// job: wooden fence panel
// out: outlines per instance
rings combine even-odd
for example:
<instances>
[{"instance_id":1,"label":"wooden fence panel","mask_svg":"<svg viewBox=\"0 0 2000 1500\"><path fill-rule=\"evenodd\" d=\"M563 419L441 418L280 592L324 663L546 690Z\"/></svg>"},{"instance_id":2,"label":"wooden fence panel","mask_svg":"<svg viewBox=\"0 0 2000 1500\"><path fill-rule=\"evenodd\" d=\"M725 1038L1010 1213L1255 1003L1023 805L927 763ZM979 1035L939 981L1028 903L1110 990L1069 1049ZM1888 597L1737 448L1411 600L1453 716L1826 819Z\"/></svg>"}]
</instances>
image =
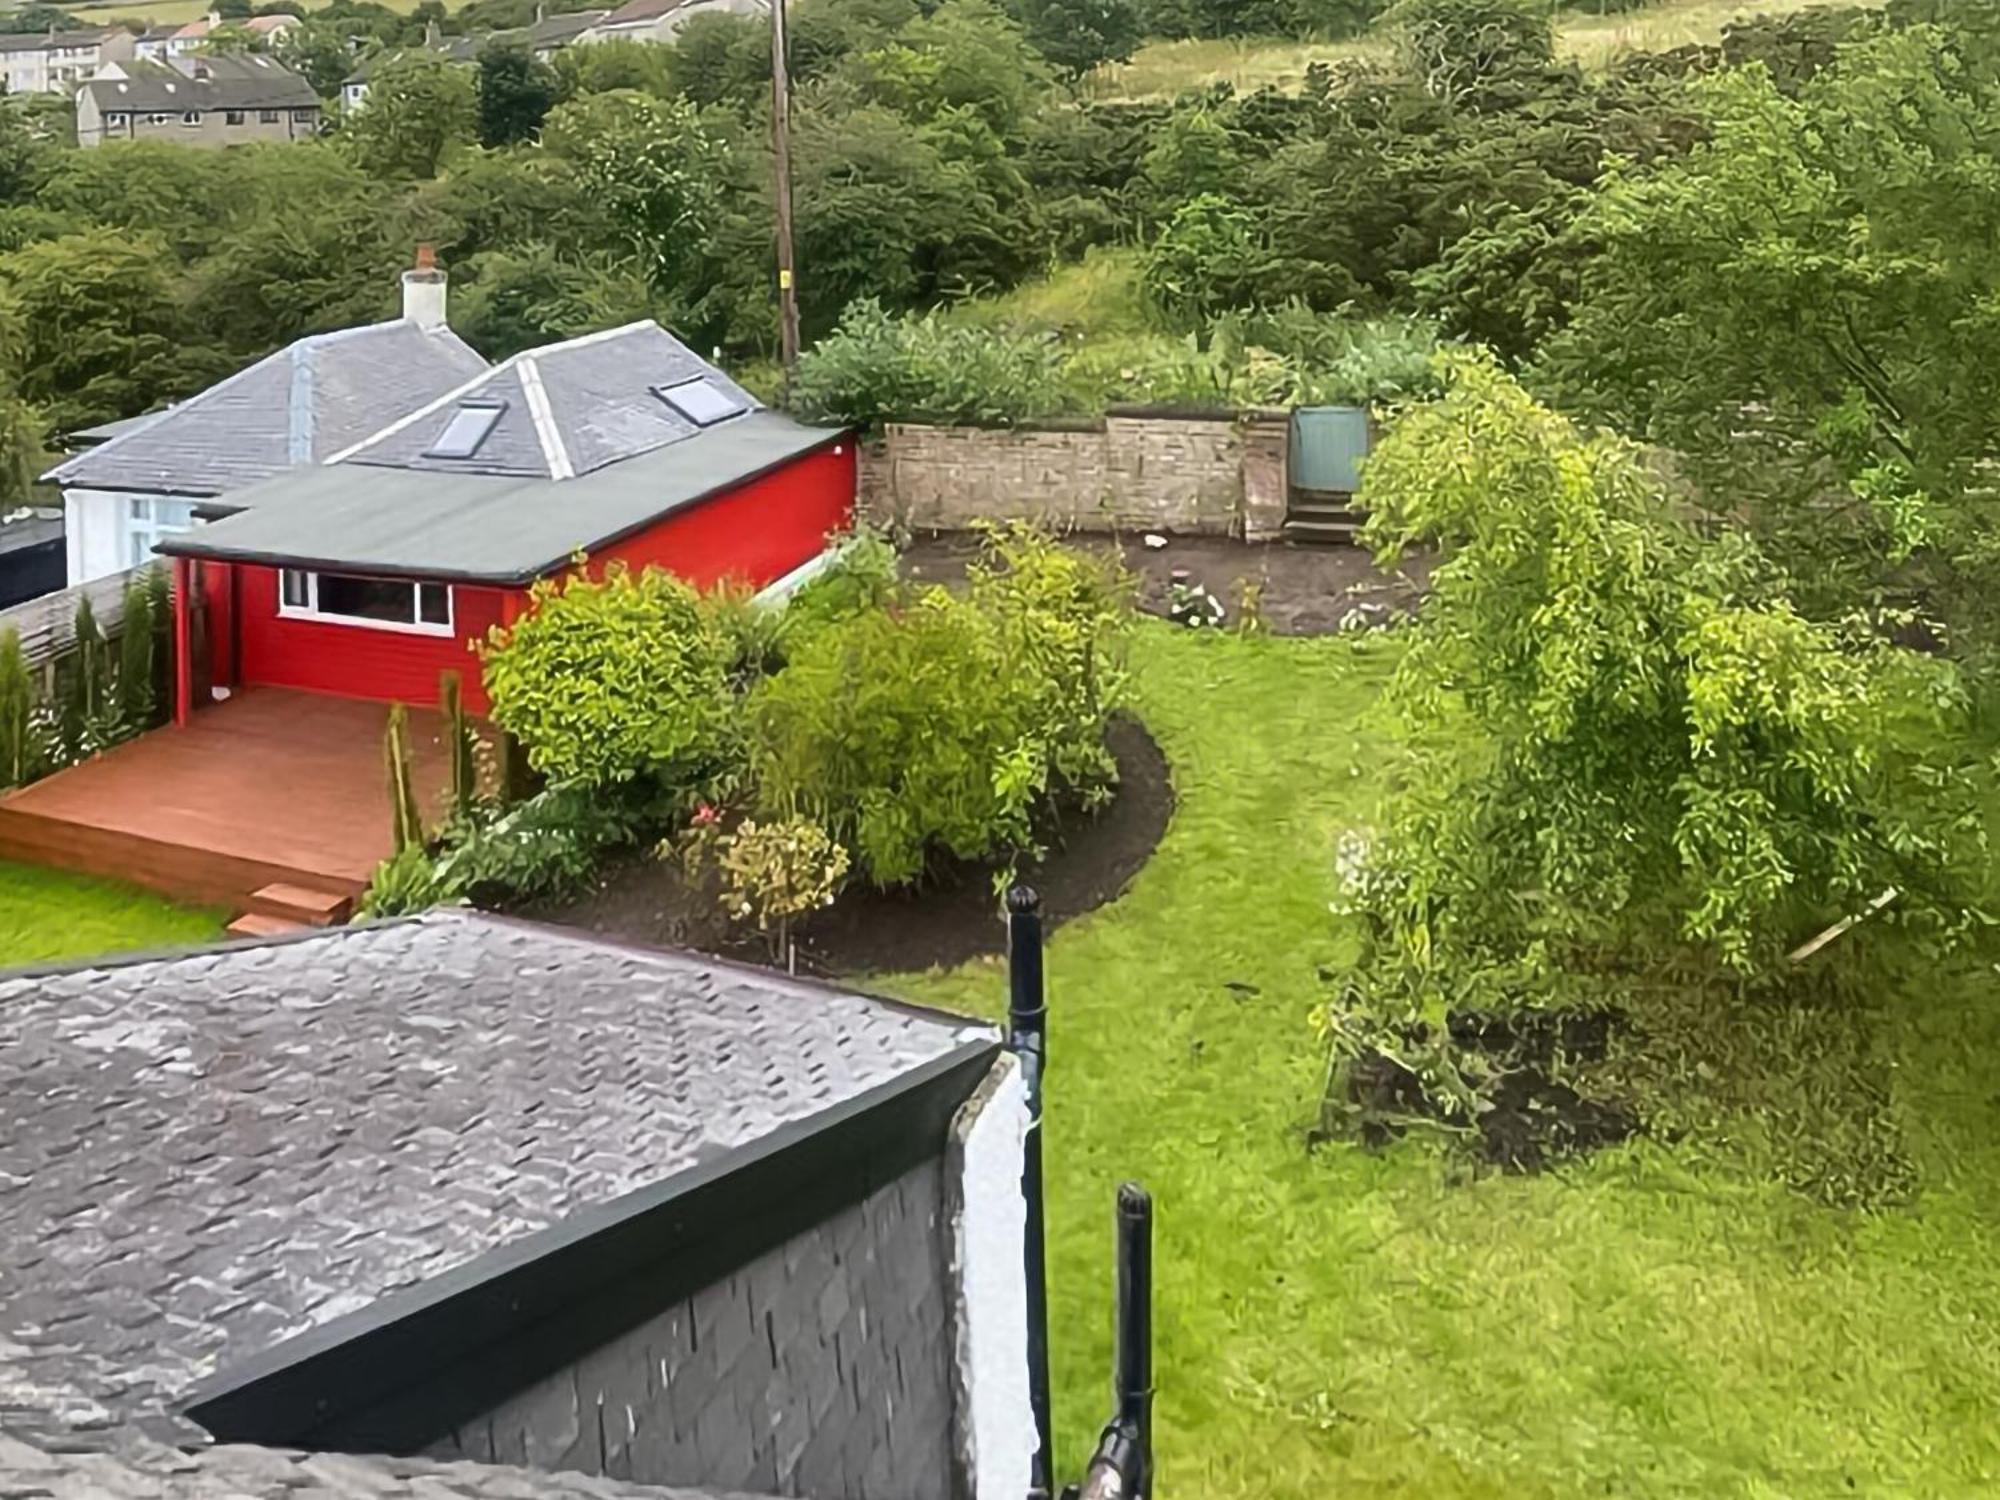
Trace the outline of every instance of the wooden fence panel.
<instances>
[{"instance_id":1,"label":"wooden fence panel","mask_svg":"<svg viewBox=\"0 0 2000 1500\"><path fill-rule=\"evenodd\" d=\"M35 599L0 611L0 635L10 628L18 631L25 661L31 670L48 666L70 651L74 644L74 623L80 597L88 596L98 625L108 640L117 637L122 623L124 593L133 573L128 571Z\"/></svg>"}]
</instances>

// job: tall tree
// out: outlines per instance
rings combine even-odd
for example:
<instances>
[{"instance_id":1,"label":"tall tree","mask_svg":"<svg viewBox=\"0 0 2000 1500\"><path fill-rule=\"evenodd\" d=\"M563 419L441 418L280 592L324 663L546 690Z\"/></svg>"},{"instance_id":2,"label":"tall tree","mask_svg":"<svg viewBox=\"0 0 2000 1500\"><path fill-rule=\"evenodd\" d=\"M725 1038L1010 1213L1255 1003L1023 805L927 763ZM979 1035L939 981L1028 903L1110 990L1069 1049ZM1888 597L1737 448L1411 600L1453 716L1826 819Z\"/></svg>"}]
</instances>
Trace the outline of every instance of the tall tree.
<instances>
[{"instance_id":1,"label":"tall tree","mask_svg":"<svg viewBox=\"0 0 2000 1500\"><path fill-rule=\"evenodd\" d=\"M101 421L135 415L160 401L198 389L220 373L220 358L190 327L181 300L179 267L157 242L110 229L94 229L27 246L0 258L0 299L18 322L20 355L18 395L42 409L54 431L67 432Z\"/></svg>"},{"instance_id":2,"label":"tall tree","mask_svg":"<svg viewBox=\"0 0 2000 1500\"><path fill-rule=\"evenodd\" d=\"M390 178L435 178L449 154L477 139L479 106L471 71L430 53L413 53L398 57L378 70L371 81L365 103L343 120L338 139L365 170Z\"/></svg>"},{"instance_id":3,"label":"tall tree","mask_svg":"<svg viewBox=\"0 0 2000 1500\"><path fill-rule=\"evenodd\" d=\"M555 72L523 43L515 41L493 42L483 48L478 57L477 82L480 143L491 149L530 139L540 129L546 116L558 99L561 83Z\"/></svg>"},{"instance_id":4,"label":"tall tree","mask_svg":"<svg viewBox=\"0 0 2000 1500\"><path fill-rule=\"evenodd\" d=\"M2000 599L2000 513L1989 478L2000 449L2000 416L1991 397L1994 350L2000 347L2000 182L1993 142L2000 137L2000 51L1928 26L1854 44L1789 98L1760 67L1707 81L1713 141L1651 173L1618 169L1577 229L1592 248L1570 330L1552 345L1546 362L1553 385L1577 405L1677 448L1718 509L1750 513L1825 610L1850 607L1882 588L1984 623Z\"/></svg>"},{"instance_id":5,"label":"tall tree","mask_svg":"<svg viewBox=\"0 0 2000 1500\"><path fill-rule=\"evenodd\" d=\"M1075 79L1106 63L1128 60L1144 37L1144 21L1136 0L1015 0L1012 9L1024 25L1029 41L1055 68Z\"/></svg>"}]
</instances>

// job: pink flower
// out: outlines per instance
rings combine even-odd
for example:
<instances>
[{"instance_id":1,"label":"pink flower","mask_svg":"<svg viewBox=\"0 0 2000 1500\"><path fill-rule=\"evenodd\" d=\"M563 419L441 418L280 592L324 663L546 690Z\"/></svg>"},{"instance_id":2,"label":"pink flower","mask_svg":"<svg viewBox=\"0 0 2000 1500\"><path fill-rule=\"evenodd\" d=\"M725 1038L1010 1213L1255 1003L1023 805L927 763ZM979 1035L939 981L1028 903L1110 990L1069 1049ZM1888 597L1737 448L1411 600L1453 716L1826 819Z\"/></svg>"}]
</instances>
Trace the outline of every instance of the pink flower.
<instances>
[{"instance_id":1,"label":"pink flower","mask_svg":"<svg viewBox=\"0 0 2000 1500\"><path fill-rule=\"evenodd\" d=\"M720 813L715 807L706 803L699 805L693 817L693 823L697 826L709 826L720 822Z\"/></svg>"}]
</instances>

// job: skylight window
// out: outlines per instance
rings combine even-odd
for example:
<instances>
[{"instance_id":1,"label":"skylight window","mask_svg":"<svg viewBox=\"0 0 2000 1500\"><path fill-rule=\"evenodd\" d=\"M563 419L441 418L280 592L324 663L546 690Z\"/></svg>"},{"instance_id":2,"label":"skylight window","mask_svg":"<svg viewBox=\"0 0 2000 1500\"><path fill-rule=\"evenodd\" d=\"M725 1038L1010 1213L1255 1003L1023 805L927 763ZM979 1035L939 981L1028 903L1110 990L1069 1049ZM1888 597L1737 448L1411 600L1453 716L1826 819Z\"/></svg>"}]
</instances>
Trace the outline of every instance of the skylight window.
<instances>
[{"instance_id":1,"label":"skylight window","mask_svg":"<svg viewBox=\"0 0 2000 1500\"><path fill-rule=\"evenodd\" d=\"M438 436L422 455L427 458L464 459L472 457L490 434L506 408L506 403L497 401L466 401L459 404Z\"/></svg>"},{"instance_id":2,"label":"skylight window","mask_svg":"<svg viewBox=\"0 0 2000 1500\"><path fill-rule=\"evenodd\" d=\"M674 385L653 387L654 393L682 416L700 428L714 425L748 409L748 404L742 398L727 391L708 378L702 377Z\"/></svg>"}]
</instances>

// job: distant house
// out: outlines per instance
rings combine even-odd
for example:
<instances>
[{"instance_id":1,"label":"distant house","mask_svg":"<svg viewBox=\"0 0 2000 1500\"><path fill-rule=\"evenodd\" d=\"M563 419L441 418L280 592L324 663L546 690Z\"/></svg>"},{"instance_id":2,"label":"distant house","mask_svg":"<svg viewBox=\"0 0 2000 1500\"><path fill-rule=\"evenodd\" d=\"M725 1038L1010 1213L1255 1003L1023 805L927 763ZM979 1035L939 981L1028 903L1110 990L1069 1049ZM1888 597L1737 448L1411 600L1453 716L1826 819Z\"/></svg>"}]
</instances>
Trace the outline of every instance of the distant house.
<instances>
[{"instance_id":1,"label":"distant house","mask_svg":"<svg viewBox=\"0 0 2000 1500\"><path fill-rule=\"evenodd\" d=\"M18 515L0 514L0 610L62 588L64 580L64 542L62 517L32 510Z\"/></svg>"},{"instance_id":2,"label":"distant house","mask_svg":"<svg viewBox=\"0 0 2000 1500\"><path fill-rule=\"evenodd\" d=\"M1030 1405L1022 1165L1031 1123L1019 1069L992 1025L683 952L647 950L471 912L444 912L257 943L0 974L0 1495L88 1500L749 1500L1021 1500L1036 1432Z\"/></svg>"},{"instance_id":3,"label":"distant house","mask_svg":"<svg viewBox=\"0 0 2000 1500\"><path fill-rule=\"evenodd\" d=\"M486 362L445 325L443 273L430 269L406 281L403 319L303 338L163 413L154 413L72 435L73 456L43 477L64 489L68 583L73 586L153 561L155 544L192 524L197 503L331 456L488 368Z\"/></svg>"},{"instance_id":4,"label":"distant house","mask_svg":"<svg viewBox=\"0 0 2000 1500\"><path fill-rule=\"evenodd\" d=\"M602 9L578 11L539 18L528 27L449 37L433 37L426 45L427 49L451 61L472 63L486 46L498 44L525 44L536 57L546 60L582 37L589 29L611 13ZM365 101L371 79L381 68L408 53L394 50L365 59L344 79L341 96L343 108L352 111Z\"/></svg>"},{"instance_id":5,"label":"distant house","mask_svg":"<svg viewBox=\"0 0 2000 1500\"><path fill-rule=\"evenodd\" d=\"M685 25L698 16L710 14L765 16L769 15L769 0L629 0L582 35L579 40L587 42L626 40L653 42L670 42Z\"/></svg>"},{"instance_id":6,"label":"distant house","mask_svg":"<svg viewBox=\"0 0 2000 1500\"><path fill-rule=\"evenodd\" d=\"M237 29L268 42L274 40L288 30L300 24L299 17L288 14L277 14L227 20L211 10L206 16L172 29L163 47L164 59L192 54L209 40L213 33L222 29Z\"/></svg>"},{"instance_id":7,"label":"distant house","mask_svg":"<svg viewBox=\"0 0 2000 1500\"><path fill-rule=\"evenodd\" d=\"M109 64L76 90L77 144L87 148L118 140L150 139L201 147L313 138L322 130L322 104L308 81L265 55L209 56L189 54L163 64L135 61Z\"/></svg>"},{"instance_id":8,"label":"distant house","mask_svg":"<svg viewBox=\"0 0 2000 1500\"><path fill-rule=\"evenodd\" d=\"M137 38L121 27L36 34L0 35L0 64L4 65L4 91L13 94L68 92L96 74L105 64L127 61L136 56Z\"/></svg>"}]
</instances>

